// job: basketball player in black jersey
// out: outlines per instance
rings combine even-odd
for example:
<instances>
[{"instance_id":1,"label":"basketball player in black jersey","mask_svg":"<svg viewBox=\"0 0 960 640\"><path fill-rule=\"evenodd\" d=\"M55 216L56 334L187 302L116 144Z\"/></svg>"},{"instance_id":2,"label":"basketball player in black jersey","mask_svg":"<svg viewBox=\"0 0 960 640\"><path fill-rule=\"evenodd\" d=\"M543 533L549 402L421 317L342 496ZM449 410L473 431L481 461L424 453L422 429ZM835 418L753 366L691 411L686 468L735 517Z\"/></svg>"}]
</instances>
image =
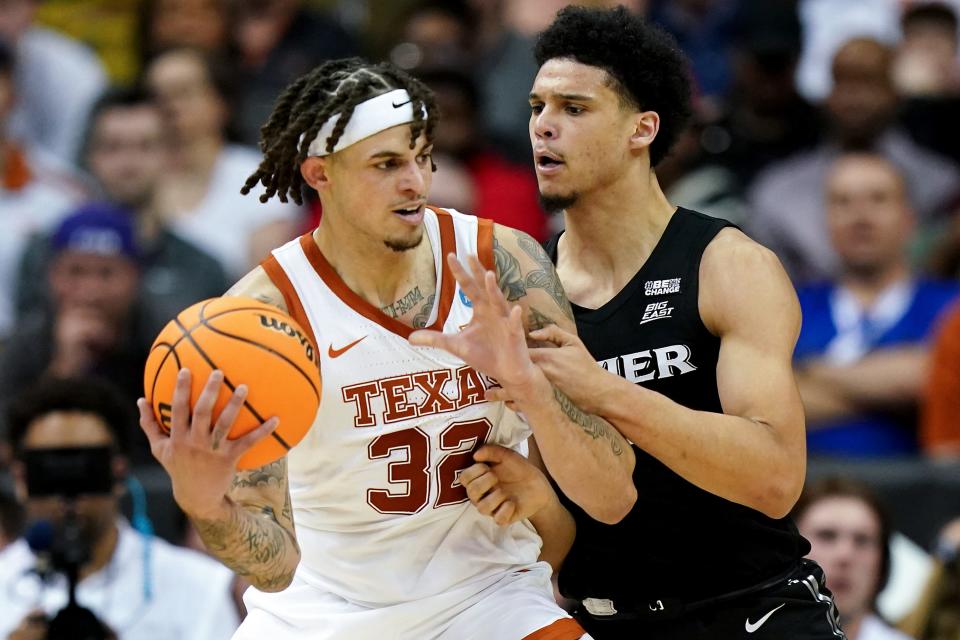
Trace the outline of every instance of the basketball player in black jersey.
<instances>
[{"instance_id":1,"label":"basketball player in black jersey","mask_svg":"<svg viewBox=\"0 0 960 640\"><path fill-rule=\"evenodd\" d=\"M690 110L686 62L669 37L622 9L596 10L570 6L540 35L536 49L539 71L530 94L530 132L542 200L549 208L563 212L567 230L547 245L576 316L580 338L551 325L528 336L555 348L532 348L531 356L553 383L585 410L606 418L634 444L637 499L631 511L614 525L598 523L568 499L566 505L577 521L577 539L559 574L560 592L578 602L576 617L596 639L843 639L821 569L802 557L811 549L787 515L802 490L806 458L803 408L791 370L791 356L800 326L800 312L793 288L775 255L726 222L670 204L659 187L654 167L668 152ZM478 507L491 500L523 502L523 489L510 479L517 457L499 463L474 465L460 476ZM503 300L473 300L496 308ZM465 354L465 344L449 343L449 347Z\"/></svg>"}]
</instances>

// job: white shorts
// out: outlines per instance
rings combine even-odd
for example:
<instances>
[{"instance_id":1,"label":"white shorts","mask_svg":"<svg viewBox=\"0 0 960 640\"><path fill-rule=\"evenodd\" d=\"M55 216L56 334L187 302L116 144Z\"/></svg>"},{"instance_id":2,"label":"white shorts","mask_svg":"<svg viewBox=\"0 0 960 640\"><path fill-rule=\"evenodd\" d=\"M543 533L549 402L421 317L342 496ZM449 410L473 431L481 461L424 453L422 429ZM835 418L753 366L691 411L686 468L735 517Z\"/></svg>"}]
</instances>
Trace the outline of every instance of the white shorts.
<instances>
[{"instance_id":1,"label":"white shorts","mask_svg":"<svg viewBox=\"0 0 960 640\"><path fill-rule=\"evenodd\" d=\"M485 589L479 591L466 587L424 599L375 608L358 605L308 584L298 576L286 590L278 593L265 593L250 587L243 597L249 613L232 640L576 640L588 637L579 625L556 604L551 586L549 565L540 562L527 569L511 572Z\"/></svg>"}]
</instances>

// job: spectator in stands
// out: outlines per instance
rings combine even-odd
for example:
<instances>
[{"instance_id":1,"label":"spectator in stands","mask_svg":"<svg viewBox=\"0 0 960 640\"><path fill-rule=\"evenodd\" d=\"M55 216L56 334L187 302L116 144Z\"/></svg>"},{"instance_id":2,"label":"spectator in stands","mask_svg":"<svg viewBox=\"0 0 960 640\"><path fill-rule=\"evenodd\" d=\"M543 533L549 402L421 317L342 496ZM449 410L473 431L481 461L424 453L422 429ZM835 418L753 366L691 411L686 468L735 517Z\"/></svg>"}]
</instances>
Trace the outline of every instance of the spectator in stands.
<instances>
[{"instance_id":1,"label":"spectator in stands","mask_svg":"<svg viewBox=\"0 0 960 640\"><path fill-rule=\"evenodd\" d=\"M63 220L51 238L53 257L48 274L48 282L52 295L52 309L23 319L18 325L9 343L0 353L0 399L9 401L44 376L60 377L97 375L115 384L122 391L131 407L142 393L142 371L153 336L145 334L136 300L139 282L139 259L141 254L135 238L130 214L111 205L90 203ZM152 460L145 439L138 437L131 452L135 464ZM136 434L137 424L131 426Z\"/></svg>"},{"instance_id":2,"label":"spectator in stands","mask_svg":"<svg viewBox=\"0 0 960 640\"><path fill-rule=\"evenodd\" d=\"M957 96L960 92L960 68L957 61L958 45L958 20L953 8L942 2L917 2L905 8L901 18L902 39L898 47L896 63L894 69L894 79L900 94L906 96ZM931 135L930 143L936 144L937 140Z\"/></svg>"},{"instance_id":3,"label":"spectator in stands","mask_svg":"<svg viewBox=\"0 0 960 640\"><path fill-rule=\"evenodd\" d=\"M496 39L488 43L486 49L479 53L479 74L483 101L482 120L489 140L513 162L529 163L531 152L528 130L530 110L526 100L512 98L528 95L538 69L531 53L535 35L547 27L560 9L569 4L569 0L541 0L535 3L524 0L505 0L499 4L501 30Z\"/></svg>"},{"instance_id":4,"label":"spectator in stands","mask_svg":"<svg viewBox=\"0 0 960 640\"><path fill-rule=\"evenodd\" d=\"M939 459L960 460L960 305L955 305L945 316L932 349L929 378L926 386L921 417L920 440L923 451L926 455Z\"/></svg>"},{"instance_id":5,"label":"spectator in stands","mask_svg":"<svg viewBox=\"0 0 960 640\"><path fill-rule=\"evenodd\" d=\"M123 453L130 422L135 422L123 400L110 388L83 378L60 380L48 379L26 392L12 408L9 419L16 460L13 469L18 491L33 524L44 519L52 525L52 543L62 540L68 511L65 497L75 484L83 483L83 494L73 500L80 531L79 548L90 555L80 566L77 600L123 640L158 639L213 640L230 638L239 622L228 592L232 573L215 561L193 551L177 547L134 528L120 515L119 502L127 466ZM20 627L24 638L42 638L45 623L28 620L37 609L49 618L67 603L66 581L59 572L44 583L37 578L38 556L22 538L0 553L0 639ZM67 468L43 465L44 451L67 447L76 449L57 458L87 469L82 477L71 476ZM34 475L38 468L46 473L41 479ZM35 537L34 546L43 543Z\"/></svg>"},{"instance_id":6,"label":"spectator in stands","mask_svg":"<svg viewBox=\"0 0 960 640\"><path fill-rule=\"evenodd\" d=\"M903 177L890 161L874 153L848 153L834 162L827 178L826 198L827 222L831 243L841 263L840 275L834 281L802 287L798 292L804 320L795 353L798 382L807 413L808 451L812 454L859 455L867 456L909 454L918 451L915 414L928 362L928 339L941 312L957 294L957 285L924 280L913 276L905 255L914 224Z\"/></svg>"},{"instance_id":7,"label":"spectator in stands","mask_svg":"<svg viewBox=\"0 0 960 640\"><path fill-rule=\"evenodd\" d=\"M718 1L712 0L672 0L665 2L652 3L651 19L673 35L682 49L690 57L693 77L699 93L700 100L710 102L716 109L724 101L730 88L732 36L736 27L739 1L735 0Z\"/></svg>"},{"instance_id":8,"label":"spectator in stands","mask_svg":"<svg viewBox=\"0 0 960 640\"><path fill-rule=\"evenodd\" d=\"M270 115L275 99L288 84L308 71L328 60L353 56L360 52L356 40L334 20L318 10L304 6L303 0L233 0L230 40L236 53L240 79L238 86L235 122L240 141L251 146L258 145L260 128Z\"/></svg>"},{"instance_id":9,"label":"spectator in stands","mask_svg":"<svg viewBox=\"0 0 960 640\"><path fill-rule=\"evenodd\" d=\"M467 66L476 54L479 35L478 31L480 15L467 0L429 0L413 5L404 20L400 33L399 43L390 52L391 61L404 70L450 66Z\"/></svg>"},{"instance_id":10,"label":"spectator in stands","mask_svg":"<svg viewBox=\"0 0 960 640\"><path fill-rule=\"evenodd\" d=\"M811 551L808 556L823 567L828 588L832 592L840 617L840 623L848 640L909 640L908 636L895 630L877 615L876 601L889 576L891 560L890 544L892 532L887 514L879 501L868 488L855 481L842 478L826 478L806 487L792 513L800 533L811 542Z\"/></svg>"},{"instance_id":11,"label":"spectator in stands","mask_svg":"<svg viewBox=\"0 0 960 640\"><path fill-rule=\"evenodd\" d=\"M26 147L10 133L9 120L11 110L18 99L14 78L14 52L0 42L0 213L0 329L0 339L8 336L14 324L14 302L17 265L24 246L31 234L50 229L77 203L85 197L85 193L64 166L33 148ZM0 10L0 16L9 8Z\"/></svg>"},{"instance_id":12,"label":"spectator in stands","mask_svg":"<svg viewBox=\"0 0 960 640\"><path fill-rule=\"evenodd\" d=\"M41 0L4 0L0 5L0 39L12 43L16 50L17 62L15 81L18 98L12 117L12 132L23 142L40 147L71 164L76 157L84 124L91 105L105 88L107 82L106 73L96 55L84 46L58 33L34 25L34 17Z\"/></svg>"},{"instance_id":13,"label":"spectator in stands","mask_svg":"<svg viewBox=\"0 0 960 640\"><path fill-rule=\"evenodd\" d=\"M935 563L933 572L926 585L918 605L900 624L900 628L917 640L954 640L960 637L960 519L955 519L943 528L938 537L934 551Z\"/></svg>"},{"instance_id":14,"label":"spectator in stands","mask_svg":"<svg viewBox=\"0 0 960 640\"><path fill-rule=\"evenodd\" d=\"M897 50L897 61L893 72L899 93L905 98L900 111L900 121L917 142L960 163L960 134L953 122L960 107L960 64L957 60L957 15L953 8L942 2L918 2L904 9L901 23L903 38Z\"/></svg>"},{"instance_id":15,"label":"spectator in stands","mask_svg":"<svg viewBox=\"0 0 960 640\"><path fill-rule=\"evenodd\" d=\"M436 126L434 141L434 157L439 169L430 198L439 205L454 207L526 232L542 242L547 237L547 217L539 205L537 182L527 165L512 164L501 154L485 144L479 120L481 105L478 87L470 74L460 68L449 66L419 69L411 71L432 89L443 117ZM449 172L462 172L464 180L452 194Z\"/></svg>"},{"instance_id":16,"label":"spectator in stands","mask_svg":"<svg viewBox=\"0 0 960 640\"><path fill-rule=\"evenodd\" d=\"M909 191L909 197L921 225L925 225L944 211L960 187L960 171L953 163L918 146L892 123L898 102L891 79L892 51L877 41L862 38L849 41L838 51L833 64L834 85L826 103L829 137L815 149L773 165L758 176L749 194L752 211L748 226L755 238L776 252L797 283L836 276L839 265L828 241L822 194L827 174L837 156L849 150L874 151L885 156L901 168Z\"/></svg>"},{"instance_id":17,"label":"spectator in stands","mask_svg":"<svg viewBox=\"0 0 960 640\"><path fill-rule=\"evenodd\" d=\"M223 53L226 49L229 41L229 21L228 0L140 0L138 22L141 71L156 56L170 49L187 47L211 54Z\"/></svg>"},{"instance_id":18,"label":"spectator in stands","mask_svg":"<svg viewBox=\"0 0 960 640\"><path fill-rule=\"evenodd\" d=\"M736 47L732 57L733 87L726 108L719 119L706 119L700 142L705 156L704 161L731 171L745 191L758 172L773 163L815 146L819 140L822 124L818 110L799 95L795 88L796 67L801 45L800 25L794 4L788 0L741 0L736 22ZM681 199L687 207L693 205Z\"/></svg>"},{"instance_id":19,"label":"spectator in stands","mask_svg":"<svg viewBox=\"0 0 960 640\"><path fill-rule=\"evenodd\" d=\"M156 194L158 210L173 230L219 260L230 279L238 279L267 255L270 250L294 236L301 209L292 204L273 202L263 204L253 195L244 198L238 191L260 163L261 155L255 149L229 144L224 136L228 121L231 92L230 70L217 60L194 50L180 49L167 52L154 59L146 70L146 83L158 100L168 123L169 160Z\"/></svg>"},{"instance_id":20,"label":"spectator in stands","mask_svg":"<svg viewBox=\"0 0 960 640\"><path fill-rule=\"evenodd\" d=\"M797 81L800 92L806 99L819 104L827 97L831 89L831 64L837 52L845 43L854 38L870 38L888 45L895 43L898 37L899 0L846 0L839 2L832 0L798 0L798 13L802 20L803 38L802 56L799 63Z\"/></svg>"},{"instance_id":21,"label":"spectator in stands","mask_svg":"<svg viewBox=\"0 0 960 640\"><path fill-rule=\"evenodd\" d=\"M135 89L116 89L99 99L92 112L85 144L84 164L100 188L102 197L131 211L137 239L142 252L140 292L146 332L155 334L182 309L199 300L221 295L229 285L223 269L213 257L171 231L156 210L155 195L164 167L165 157L165 123L159 107L147 94ZM48 233L31 240L21 262L17 298L18 313L22 316L38 309L48 300L48 293L42 285L51 257Z\"/></svg>"}]
</instances>

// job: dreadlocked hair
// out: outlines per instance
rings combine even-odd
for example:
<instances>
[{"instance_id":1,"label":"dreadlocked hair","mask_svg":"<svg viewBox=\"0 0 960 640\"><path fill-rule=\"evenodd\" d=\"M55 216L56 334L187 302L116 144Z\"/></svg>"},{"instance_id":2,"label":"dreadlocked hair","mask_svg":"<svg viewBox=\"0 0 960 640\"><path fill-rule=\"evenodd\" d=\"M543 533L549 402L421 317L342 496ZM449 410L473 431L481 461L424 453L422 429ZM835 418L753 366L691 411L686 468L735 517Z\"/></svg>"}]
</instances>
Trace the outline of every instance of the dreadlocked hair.
<instances>
[{"instance_id":1,"label":"dreadlocked hair","mask_svg":"<svg viewBox=\"0 0 960 640\"><path fill-rule=\"evenodd\" d=\"M344 131L357 105L371 98L396 89L405 89L410 96L414 117L411 127L410 149L414 148L421 133L425 133L428 142L432 140L438 112L432 92L422 83L389 63L372 64L360 58L349 58L327 62L297 79L281 93L267 122L262 126L260 147L264 157L256 171L248 177L240 192L246 196L260 182L266 189L259 199L264 203L275 195L284 203L289 198L302 205L304 182L299 169L301 163L306 159L308 148L325 122L336 113L341 114L326 144L326 153L331 153Z\"/></svg>"}]
</instances>

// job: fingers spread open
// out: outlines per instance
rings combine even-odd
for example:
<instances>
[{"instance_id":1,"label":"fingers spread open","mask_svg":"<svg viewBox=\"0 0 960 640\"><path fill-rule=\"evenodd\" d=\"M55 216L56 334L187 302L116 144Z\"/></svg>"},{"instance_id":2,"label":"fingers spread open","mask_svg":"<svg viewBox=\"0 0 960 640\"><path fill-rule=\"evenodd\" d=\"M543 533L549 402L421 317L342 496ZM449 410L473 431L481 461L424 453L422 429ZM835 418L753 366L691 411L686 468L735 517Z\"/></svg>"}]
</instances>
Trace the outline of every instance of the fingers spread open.
<instances>
[{"instance_id":1,"label":"fingers spread open","mask_svg":"<svg viewBox=\"0 0 960 640\"><path fill-rule=\"evenodd\" d=\"M487 298L498 313L505 315L510 312L511 306L500 288L496 274L492 271L485 271L483 278Z\"/></svg>"},{"instance_id":2,"label":"fingers spread open","mask_svg":"<svg viewBox=\"0 0 960 640\"><path fill-rule=\"evenodd\" d=\"M224 439L229 433L241 409L248 394L248 390L247 386L242 384L237 387L218 417L212 432L212 449L216 450L219 449Z\"/></svg>"},{"instance_id":3,"label":"fingers spread open","mask_svg":"<svg viewBox=\"0 0 960 640\"><path fill-rule=\"evenodd\" d=\"M270 418L261 425L239 438L227 441L231 454L238 457L244 453L260 440L268 436L279 426L279 418L275 416Z\"/></svg>"},{"instance_id":4,"label":"fingers spread open","mask_svg":"<svg viewBox=\"0 0 960 640\"><path fill-rule=\"evenodd\" d=\"M175 439L184 437L189 432L189 423L191 412L190 404L191 386L191 373L189 369L183 368L178 372L172 402L170 436Z\"/></svg>"},{"instance_id":5,"label":"fingers spread open","mask_svg":"<svg viewBox=\"0 0 960 640\"><path fill-rule=\"evenodd\" d=\"M210 432L213 410L223 382L223 373L219 370L214 370L210 375L194 406L191 427L191 434L195 439L203 441L210 437Z\"/></svg>"},{"instance_id":6,"label":"fingers spread open","mask_svg":"<svg viewBox=\"0 0 960 640\"><path fill-rule=\"evenodd\" d=\"M476 279L468 269L464 267L455 254L448 254L447 261L451 271L464 294L474 302L481 301L480 297L482 294L482 279Z\"/></svg>"},{"instance_id":7,"label":"fingers spread open","mask_svg":"<svg viewBox=\"0 0 960 640\"><path fill-rule=\"evenodd\" d=\"M417 330L410 334L408 341L411 345L438 348L453 352L452 348L455 341L455 336L451 334L445 334L439 331L431 330Z\"/></svg>"},{"instance_id":8,"label":"fingers spread open","mask_svg":"<svg viewBox=\"0 0 960 640\"><path fill-rule=\"evenodd\" d=\"M139 423L141 428L151 443L154 439L165 436L162 431L154 416L152 408L143 397L137 400L137 406L139 414Z\"/></svg>"}]
</instances>

